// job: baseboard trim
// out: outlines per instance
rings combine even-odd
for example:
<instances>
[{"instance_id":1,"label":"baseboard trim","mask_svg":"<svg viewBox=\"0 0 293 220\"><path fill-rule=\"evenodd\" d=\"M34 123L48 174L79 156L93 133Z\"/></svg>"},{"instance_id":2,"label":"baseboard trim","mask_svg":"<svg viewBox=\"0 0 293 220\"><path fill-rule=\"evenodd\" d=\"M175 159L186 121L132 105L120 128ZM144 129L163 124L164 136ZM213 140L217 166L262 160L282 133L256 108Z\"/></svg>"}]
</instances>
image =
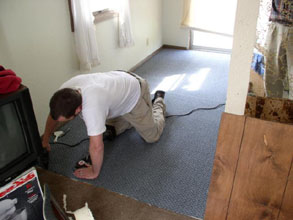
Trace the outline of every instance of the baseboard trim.
<instances>
[{"instance_id":1,"label":"baseboard trim","mask_svg":"<svg viewBox=\"0 0 293 220\"><path fill-rule=\"evenodd\" d=\"M186 47L177 46L171 45L163 45L163 48L173 49L184 50L188 50L188 48Z\"/></svg>"},{"instance_id":2,"label":"baseboard trim","mask_svg":"<svg viewBox=\"0 0 293 220\"><path fill-rule=\"evenodd\" d=\"M128 70L131 72L133 72L139 67L150 59L157 54L164 48L173 49L184 50L188 50L188 48L184 47L169 45L162 45L162 46L149 55L144 59L138 63L130 69Z\"/></svg>"},{"instance_id":3,"label":"baseboard trim","mask_svg":"<svg viewBox=\"0 0 293 220\"><path fill-rule=\"evenodd\" d=\"M157 54L158 54L163 47L162 45L161 47L156 50L141 61L134 66L128 71L133 72L139 67L150 59Z\"/></svg>"}]
</instances>

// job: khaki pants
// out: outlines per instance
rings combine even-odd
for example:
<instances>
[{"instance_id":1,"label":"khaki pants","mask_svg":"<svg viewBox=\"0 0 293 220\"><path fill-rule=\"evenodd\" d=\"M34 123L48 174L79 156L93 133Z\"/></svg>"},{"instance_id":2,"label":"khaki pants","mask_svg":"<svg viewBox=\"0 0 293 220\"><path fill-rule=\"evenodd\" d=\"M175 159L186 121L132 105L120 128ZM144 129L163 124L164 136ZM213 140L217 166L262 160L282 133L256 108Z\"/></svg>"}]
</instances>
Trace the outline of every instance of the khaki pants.
<instances>
[{"instance_id":1,"label":"khaki pants","mask_svg":"<svg viewBox=\"0 0 293 220\"><path fill-rule=\"evenodd\" d=\"M133 73L129 73L138 79L140 83L141 90L141 94L139 99L136 105L132 110L132 111L122 116L112 119L107 120L106 124L114 126L117 134L118 135L125 131L133 126L140 135L146 142L151 143L158 141L162 133L165 126L165 117L166 107L163 99L158 97L152 105L150 95L149 86L146 80Z\"/></svg>"},{"instance_id":2,"label":"khaki pants","mask_svg":"<svg viewBox=\"0 0 293 220\"><path fill-rule=\"evenodd\" d=\"M267 49L265 58L265 62L266 68L264 80L265 84L266 95L269 97L286 98L293 99L293 27L286 26L276 23L271 23L268 32L266 43Z\"/></svg>"}]
</instances>

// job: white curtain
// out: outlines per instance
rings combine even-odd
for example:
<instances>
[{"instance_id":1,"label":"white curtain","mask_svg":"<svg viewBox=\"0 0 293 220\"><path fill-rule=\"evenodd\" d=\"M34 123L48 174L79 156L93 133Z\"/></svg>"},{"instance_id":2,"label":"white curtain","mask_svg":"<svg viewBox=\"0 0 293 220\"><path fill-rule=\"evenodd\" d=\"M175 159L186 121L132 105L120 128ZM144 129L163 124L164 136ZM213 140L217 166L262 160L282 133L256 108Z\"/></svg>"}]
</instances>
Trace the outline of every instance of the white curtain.
<instances>
[{"instance_id":1,"label":"white curtain","mask_svg":"<svg viewBox=\"0 0 293 220\"><path fill-rule=\"evenodd\" d=\"M90 6L90 0L72 0L72 9L74 21L74 26L75 32L74 32L76 48L77 54L80 62L80 66L81 70L89 70L100 63L99 60L97 43L96 38L95 27L93 21L94 18Z\"/></svg>"},{"instance_id":2,"label":"white curtain","mask_svg":"<svg viewBox=\"0 0 293 220\"><path fill-rule=\"evenodd\" d=\"M129 0L117 0L117 10L119 14L119 19L118 23L119 27L119 46L123 48L124 47L129 47L134 45L134 41L133 36L131 25L131 18L130 13Z\"/></svg>"},{"instance_id":3,"label":"white curtain","mask_svg":"<svg viewBox=\"0 0 293 220\"><path fill-rule=\"evenodd\" d=\"M184 8L182 20L181 24L182 26L191 27L195 27L196 22L195 21L195 1L191 0L185 0L184 3Z\"/></svg>"}]
</instances>

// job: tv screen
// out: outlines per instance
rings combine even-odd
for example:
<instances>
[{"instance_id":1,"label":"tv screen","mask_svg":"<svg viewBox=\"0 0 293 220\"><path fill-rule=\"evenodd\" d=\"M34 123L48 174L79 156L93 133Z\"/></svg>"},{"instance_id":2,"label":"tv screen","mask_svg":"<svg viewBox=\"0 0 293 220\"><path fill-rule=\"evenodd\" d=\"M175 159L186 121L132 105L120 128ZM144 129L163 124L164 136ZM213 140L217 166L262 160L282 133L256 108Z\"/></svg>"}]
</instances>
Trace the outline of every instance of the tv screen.
<instances>
[{"instance_id":1,"label":"tv screen","mask_svg":"<svg viewBox=\"0 0 293 220\"><path fill-rule=\"evenodd\" d=\"M42 150L41 141L34 113L32 102L28 88L22 85L17 91L11 93L0 95L0 186L5 184L30 167L39 163Z\"/></svg>"},{"instance_id":2,"label":"tv screen","mask_svg":"<svg viewBox=\"0 0 293 220\"><path fill-rule=\"evenodd\" d=\"M6 166L22 156L28 152L27 145L24 134L22 126L20 122L20 117L18 112L17 107L15 102L12 102L1 106L0 111L0 141L1 139L0 145L0 149L6 149L1 151L0 156L0 170Z\"/></svg>"}]
</instances>

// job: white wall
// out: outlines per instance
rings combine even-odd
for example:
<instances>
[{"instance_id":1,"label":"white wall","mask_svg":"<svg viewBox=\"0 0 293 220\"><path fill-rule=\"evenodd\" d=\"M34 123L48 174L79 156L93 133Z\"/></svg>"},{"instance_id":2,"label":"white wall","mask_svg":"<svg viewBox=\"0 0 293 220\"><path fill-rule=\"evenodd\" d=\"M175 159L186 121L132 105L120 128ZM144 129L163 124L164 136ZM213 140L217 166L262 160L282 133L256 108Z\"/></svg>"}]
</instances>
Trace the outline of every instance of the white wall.
<instances>
[{"instance_id":1,"label":"white wall","mask_svg":"<svg viewBox=\"0 0 293 220\"><path fill-rule=\"evenodd\" d=\"M23 79L23 84L29 87L40 132L42 133L44 128L46 118L49 111L48 105L50 97L63 82L76 74L80 74L78 61L75 52L73 35L70 29L70 20L67 0L25 0L21 1L15 0L0 0L0 64L6 68L11 69ZM97 39L101 60L101 64L90 72L118 69L123 69L127 70L134 66L153 52L162 46L162 0L130 0L130 4L132 16L132 22L135 41L135 47L121 49L117 47L117 18L101 22L96 25L97 33ZM149 45L145 44L148 37Z\"/></svg>"},{"instance_id":2,"label":"white wall","mask_svg":"<svg viewBox=\"0 0 293 220\"><path fill-rule=\"evenodd\" d=\"M145 58L150 54L162 46L162 0L130 0L130 7L132 18L132 26L134 34L135 43L135 47L125 48L118 48L117 41L118 43L118 37L117 18L111 19L97 24L96 29L99 52L101 60L101 64L92 70L103 71L117 69L130 69ZM148 39L149 44L147 47L147 40Z\"/></svg>"},{"instance_id":3,"label":"white wall","mask_svg":"<svg viewBox=\"0 0 293 220\"><path fill-rule=\"evenodd\" d=\"M186 29L181 27L181 21L183 13L183 6L184 0L163 0L163 44L176 46L188 48L189 46L189 30Z\"/></svg>"}]
</instances>

